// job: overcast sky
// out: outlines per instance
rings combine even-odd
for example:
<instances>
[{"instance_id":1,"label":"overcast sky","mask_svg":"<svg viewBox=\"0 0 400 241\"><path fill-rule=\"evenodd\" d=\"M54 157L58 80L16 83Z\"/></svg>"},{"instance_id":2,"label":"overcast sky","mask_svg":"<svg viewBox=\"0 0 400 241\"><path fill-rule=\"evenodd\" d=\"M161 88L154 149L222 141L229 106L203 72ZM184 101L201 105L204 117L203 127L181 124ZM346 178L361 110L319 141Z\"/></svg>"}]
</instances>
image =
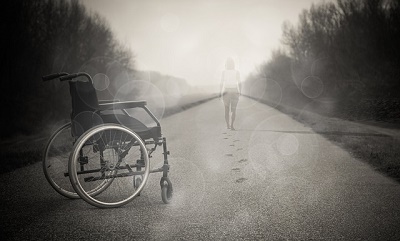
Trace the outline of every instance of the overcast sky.
<instances>
[{"instance_id":1,"label":"overcast sky","mask_svg":"<svg viewBox=\"0 0 400 241\"><path fill-rule=\"evenodd\" d=\"M309 9L312 3L322 0L135 0L83 0L82 2L89 8L105 17L108 21L117 38L124 44L129 46L136 56L136 68L140 70L152 70L186 79L191 85L211 85L219 83L222 69L226 58L230 56L234 58L238 69L241 73L243 79L258 65L270 58L271 51L281 46L282 23L287 20L293 23L297 22L299 13L305 8Z\"/></svg>"}]
</instances>

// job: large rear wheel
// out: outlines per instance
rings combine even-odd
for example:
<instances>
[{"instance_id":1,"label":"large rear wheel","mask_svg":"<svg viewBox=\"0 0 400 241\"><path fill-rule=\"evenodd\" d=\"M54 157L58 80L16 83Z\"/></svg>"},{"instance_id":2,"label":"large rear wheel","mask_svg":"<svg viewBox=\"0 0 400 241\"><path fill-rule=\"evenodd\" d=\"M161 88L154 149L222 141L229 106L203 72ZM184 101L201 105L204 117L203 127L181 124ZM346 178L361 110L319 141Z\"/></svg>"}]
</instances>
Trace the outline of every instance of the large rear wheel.
<instances>
[{"instance_id":1,"label":"large rear wheel","mask_svg":"<svg viewBox=\"0 0 400 241\"><path fill-rule=\"evenodd\" d=\"M47 143L43 157L42 164L43 162L43 170L46 178L50 185L60 194L68 198L79 198L78 194L74 190L70 182L68 175L68 161L71 153L73 149L74 139L71 134L71 123L66 123L55 131L52 135Z\"/></svg>"},{"instance_id":2,"label":"large rear wheel","mask_svg":"<svg viewBox=\"0 0 400 241\"><path fill-rule=\"evenodd\" d=\"M100 208L118 207L126 204L135 198L141 192L147 181L150 170L148 153L144 143L136 133L129 129L123 126L114 124L106 124L98 126L92 128L83 134L76 142L69 163L69 167L70 179L74 189L80 197L90 204ZM95 196L90 194L90 190L100 182L108 181L109 185L101 190L99 194ZM134 178L139 175L143 176L141 182L137 183Z\"/></svg>"},{"instance_id":3,"label":"large rear wheel","mask_svg":"<svg viewBox=\"0 0 400 241\"><path fill-rule=\"evenodd\" d=\"M66 123L55 131L50 138L46 146L42 161L43 165L43 170L46 178L50 185L60 194L68 198L75 199L80 197L75 191L70 181L68 167L69 159L73 150L75 139L71 133L71 123ZM100 193L110 184L110 180L103 180L102 182L98 182L86 191L91 195L96 195ZM84 155L83 151L81 154Z\"/></svg>"}]
</instances>

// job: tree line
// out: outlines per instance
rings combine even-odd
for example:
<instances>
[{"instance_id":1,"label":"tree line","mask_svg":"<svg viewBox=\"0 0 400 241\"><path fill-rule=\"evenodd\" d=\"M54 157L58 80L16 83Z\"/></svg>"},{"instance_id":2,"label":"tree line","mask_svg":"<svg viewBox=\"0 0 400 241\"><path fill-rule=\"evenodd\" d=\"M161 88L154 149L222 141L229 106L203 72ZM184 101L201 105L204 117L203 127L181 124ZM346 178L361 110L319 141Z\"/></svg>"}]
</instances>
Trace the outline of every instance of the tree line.
<instances>
[{"instance_id":1,"label":"tree line","mask_svg":"<svg viewBox=\"0 0 400 241\"><path fill-rule=\"evenodd\" d=\"M1 122L1 136L4 138L18 133L29 134L40 131L46 123L64 118L69 118L70 108L70 98L68 90L68 84L55 81L46 84L41 81L41 76L56 72L66 72L71 73L79 71L86 67L87 71L106 73L110 66L116 63L129 75L134 74L134 57L131 50L116 40L106 20L97 14L89 11L77 0L8 0L3 12L4 19L1 25L3 34L1 62L2 86L1 102L3 106ZM89 67L88 62L92 63Z\"/></svg>"},{"instance_id":2,"label":"tree line","mask_svg":"<svg viewBox=\"0 0 400 241\"><path fill-rule=\"evenodd\" d=\"M334 2L325 2L311 5L310 9L304 9L300 15L296 26L288 22L283 23L283 28L282 38L283 48L274 51L270 60L260 66L256 72L251 75L245 84L250 95L257 96L271 103L280 103L292 105L307 102L328 102L335 103L335 108L340 110L349 105L354 105L363 100L380 99L400 99L400 49L398 45L400 41L400 2L396 0L338 0ZM260 93L260 89L265 91Z\"/></svg>"}]
</instances>

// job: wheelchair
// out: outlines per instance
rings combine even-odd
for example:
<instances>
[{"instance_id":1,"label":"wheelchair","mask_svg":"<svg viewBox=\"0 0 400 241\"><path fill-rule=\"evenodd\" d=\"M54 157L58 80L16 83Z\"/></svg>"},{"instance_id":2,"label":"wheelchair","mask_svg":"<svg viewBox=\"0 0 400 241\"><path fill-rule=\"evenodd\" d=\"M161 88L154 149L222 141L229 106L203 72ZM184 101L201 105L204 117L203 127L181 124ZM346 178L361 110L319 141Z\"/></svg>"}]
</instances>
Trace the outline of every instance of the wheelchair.
<instances>
[{"instance_id":1,"label":"wheelchair","mask_svg":"<svg viewBox=\"0 0 400 241\"><path fill-rule=\"evenodd\" d=\"M68 81L72 103L71 121L58 128L50 137L45 148L43 159L43 170L48 183L60 194L70 199L80 198L92 205L99 208L106 208L119 207L128 203L138 196L145 186L150 173L163 172L160 180L162 201L167 204L172 200L173 188L168 176L169 171L167 143L166 138L162 136L160 122L146 106L146 101L102 101L98 100L91 76L83 72L73 74L63 73L50 74L42 77L43 81L48 81L57 79L61 81ZM154 121L154 126L149 127L129 114L126 110L133 108L142 108ZM158 146L162 146L164 163L161 167L154 169L150 168L150 158Z\"/></svg>"}]
</instances>

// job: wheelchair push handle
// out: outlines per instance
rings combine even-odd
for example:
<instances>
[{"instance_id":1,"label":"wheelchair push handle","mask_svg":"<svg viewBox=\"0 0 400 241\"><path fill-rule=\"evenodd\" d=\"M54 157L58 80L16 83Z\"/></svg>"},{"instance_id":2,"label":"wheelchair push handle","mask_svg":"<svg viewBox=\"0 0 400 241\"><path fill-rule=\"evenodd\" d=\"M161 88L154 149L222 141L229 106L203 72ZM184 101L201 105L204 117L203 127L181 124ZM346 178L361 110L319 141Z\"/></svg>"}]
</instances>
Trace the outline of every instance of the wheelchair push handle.
<instances>
[{"instance_id":1,"label":"wheelchair push handle","mask_svg":"<svg viewBox=\"0 0 400 241\"><path fill-rule=\"evenodd\" d=\"M60 78L60 77L68 75L69 74L65 72L61 72L59 73L55 73L48 75L42 77L42 80L45 81L49 81L51 80Z\"/></svg>"},{"instance_id":2,"label":"wheelchair push handle","mask_svg":"<svg viewBox=\"0 0 400 241\"><path fill-rule=\"evenodd\" d=\"M79 73L70 74L60 77L60 81L64 81L68 80L69 81L74 79L75 78L82 76L86 77L86 78L89 82L93 83L92 79L90 75L84 72L77 72Z\"/></svg>"},{"instance_id":3,"label":"wheelchair push handle","mask_svg":"<svg viewBox=\"0 0 400 241\"><path fill-rule=\"evenodd\" d=\"M58 79L61 81L69 81L80 76L82 76L86 77L87 80L93 83L92 79L90 75L84 72L80 72L72 74L69 74L65 72L61 72L59 73L55 73L48 75L42 77L42 80L45 81L49 81L54 79Z\"/></svg>"}]
</instances>

